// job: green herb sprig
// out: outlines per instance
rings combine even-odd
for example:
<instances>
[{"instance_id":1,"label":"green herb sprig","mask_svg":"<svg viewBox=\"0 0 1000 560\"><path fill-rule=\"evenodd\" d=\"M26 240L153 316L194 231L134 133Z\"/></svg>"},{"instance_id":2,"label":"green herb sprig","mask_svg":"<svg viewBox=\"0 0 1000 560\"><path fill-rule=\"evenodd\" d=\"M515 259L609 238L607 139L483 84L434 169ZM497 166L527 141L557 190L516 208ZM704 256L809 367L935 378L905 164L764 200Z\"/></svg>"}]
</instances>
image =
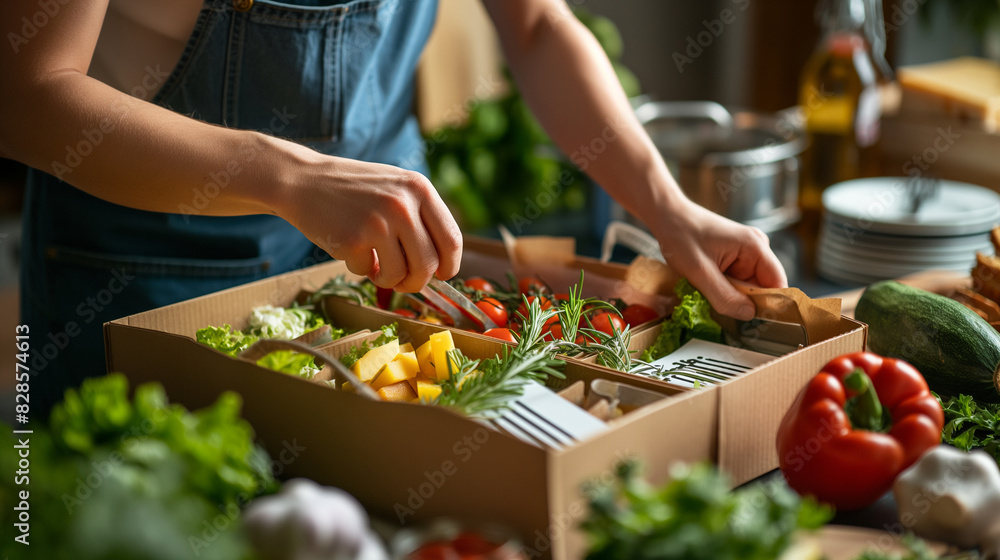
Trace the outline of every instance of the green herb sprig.
<instances>
[{"instance_id":1,"label":"green herb sprig","mask_svg":"<svg viewBox=\"0 0 1000 560\"><path fill-rule=\"evenodd\" d=\"M970 395L961 395L945 400L935 394L942 406L945 416L945 425L942 435L942 441L964 451L970 451L974 449L982 449L991 455L1000 465L1000 404L979 404Z\"/></svg>"}]
</instances>

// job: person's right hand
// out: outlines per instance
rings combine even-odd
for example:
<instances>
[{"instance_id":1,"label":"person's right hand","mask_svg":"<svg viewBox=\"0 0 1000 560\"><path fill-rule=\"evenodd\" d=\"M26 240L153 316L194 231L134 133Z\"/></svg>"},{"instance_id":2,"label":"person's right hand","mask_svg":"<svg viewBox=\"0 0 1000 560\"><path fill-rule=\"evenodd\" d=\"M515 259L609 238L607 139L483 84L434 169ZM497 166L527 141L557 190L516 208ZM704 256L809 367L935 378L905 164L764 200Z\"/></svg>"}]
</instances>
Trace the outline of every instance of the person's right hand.
<instances>
[{"instance_id":1,"label":"person's right hand","mask_svg":"<svg viewBox=\"0 0 1000 560\"><path fill-rule=\"evenodd\" d=\"M345 261L351 272L369 277L377 286L405 292L418 292L434 275L441 279L449 279L458 273L462 252L462 237L458 225L429 180L422 174L393 166L314 154L307 161L289 170L292 176L275 203L277 213L332 256Z\"/></svg>"}]
</instances>

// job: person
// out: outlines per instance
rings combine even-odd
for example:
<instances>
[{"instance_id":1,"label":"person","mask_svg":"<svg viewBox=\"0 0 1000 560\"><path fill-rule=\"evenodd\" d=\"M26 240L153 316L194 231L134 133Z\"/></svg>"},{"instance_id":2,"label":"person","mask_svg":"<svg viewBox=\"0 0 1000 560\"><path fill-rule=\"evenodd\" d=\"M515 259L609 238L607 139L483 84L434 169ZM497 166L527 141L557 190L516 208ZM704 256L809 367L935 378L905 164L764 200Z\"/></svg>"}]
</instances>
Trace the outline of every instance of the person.
<instances>
[{"instance_id":1,"label":"person","mask_svg":"<svg viewBox=\"0 0 1000 560\"><path fill-rule=\"evenodd\" d=\"M0 56L4 109L0 116L0 154L30 165L24 216L21 320L32 330L33 392L44 405L86 376L103 372L102 322L304 266L324 252L383 287L417 292L433 275L444 280L457 274L462 254L462 234L419 163L406 170L402 162L421 161L422 142L412 109L413 73L436 16L436 0L306 0L279 2L267 0L5 0L0 8L9 43ZM670 265L700 289L720 313L750 319L754 305L730 285L725 275L773 288L786 285L786 277L763 233L713 214L685 198L633 113L603 51L562 0L484 0L510 69L527 102L558 146L569 154L611 130L614 138L585 170L620 203L650 227Z\"/></svg>"}]
</instances>

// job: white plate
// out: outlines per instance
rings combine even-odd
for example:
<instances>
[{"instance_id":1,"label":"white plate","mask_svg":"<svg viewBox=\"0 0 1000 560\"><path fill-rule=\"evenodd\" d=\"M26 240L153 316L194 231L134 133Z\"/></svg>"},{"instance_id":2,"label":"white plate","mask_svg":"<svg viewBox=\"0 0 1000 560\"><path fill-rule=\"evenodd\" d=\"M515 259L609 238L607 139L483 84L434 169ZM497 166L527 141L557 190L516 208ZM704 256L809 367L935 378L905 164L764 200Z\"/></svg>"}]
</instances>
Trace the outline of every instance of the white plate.
<instances>
[{"instance_id":1,"label":"white plate","mask_svg":"<svg viewBox=\"0 0 1000 560\"><path fill-rule=\"evenodd\" d=\"M873 249L847 245L835 241L828 238L821 238L820 243L821 251L826 251L830 253L854 259L865 259L871 262L884 262L892 264L913 265L921 265L931 267L957 265L969 262L974 259L975 251L961 252L944 252L930 255L889 249ZM988 254L992 254L992 246L987 246L978 251ZM972 260L968 255L973 255Z\"/></svg>"},{"instance_id":2,"label":"white plate","mask_svg":"<svg viewBox=\"0 0 1000 560\"><path fill-rule=\"evenodd\" d=\"M846 272L883 279L895 278L931 269L952 270L959 272L968 272L975 263L974 257L961 263L946 265L898 264L894 264L868 259L855 259L820 249L818 260L829 269L836 269Z\"/></svg>"},{"instance_id":3,"label":"white plate","mask_svg":"<svg viewBox=\"0 0 1000 560\"><path fill-rule=\"evenodd\" d=\"M908 190L912 179L908 177L883 177L852 180L830 186L823 193L824 208L833 219L868 231L909 236L951 236L987 232L1000 222L1000 194L983 187L952 181L940 181L937 195L925 201L917 213L911 215L908 211L910 200Z\"/></svg>"},{"instance_id":4,"label":"white plate","mask_svg":"<svg viewBox=\"0 0 1000 560\"><path fill-rule=\"evenodd\" d=\"M914 237L882 234L869 231L861 231L854 228L846 227L841 223L828 223L822 228L822 233L848 245L880 249L901 250L927 254L945 252L973 252L987 246L991 246L988 233L979 233L961 236L923 237Z\"/></svg>"}]
</instances>

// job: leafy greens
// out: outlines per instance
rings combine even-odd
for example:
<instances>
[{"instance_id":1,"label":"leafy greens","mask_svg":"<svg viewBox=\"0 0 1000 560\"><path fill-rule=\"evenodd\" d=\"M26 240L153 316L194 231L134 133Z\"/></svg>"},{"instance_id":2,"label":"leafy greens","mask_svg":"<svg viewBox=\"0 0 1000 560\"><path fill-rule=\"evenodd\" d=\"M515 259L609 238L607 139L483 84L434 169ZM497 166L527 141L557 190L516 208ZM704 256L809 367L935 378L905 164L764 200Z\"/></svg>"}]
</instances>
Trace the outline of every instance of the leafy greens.
<instances>
[{"instance_id":1,"label":"leafy greens","mask_svg":"<svg viewBox=\"0 0 1000 560\"><path fill-rule=\"evenodd\" d=\"M260 339L293 339L327 324L321 316L310 308L296 306L285 308L266 305L252 309L248 327L242 331L234 330L231 325L225 323L222 327L210 326L197 330L196 341L234 357L251 346ZM310 379L319 371L314 359L308 355L283 350L270 353L257 361L258 365L277 371ZM345 329L336 329L331 326L331 341L346 335Z\"/></svg>"},{"instance_id":2,"label":"leafy greens","mask_svg":"<svg viewBox=\"0 0 1000 560\"><path fill-rule=\"evenodd\" d=\"M617 481L610 485L591 483L584 488L589 504L589 514L581 526L588 536L590 545L587 560L755 559L770 560L778 557L791 543L795 530L819 528L831 518L832 512L809 498L801 499L785 487L757 485L731 492L726 478L709 465L679 466L672 472L672 480L660 488L653 487L641 478L637 463L625 462L616 469Z\"/></svg>"},{"instance_id":3,"label":"leafy greens","mask_svg":"<svg viewBox=\"0 0 1000 560\"><path fill-rule=\"evenodd\" d=\"M223 393L213 406L194 412L168 402L161 385L148 384L137 387L130 401L127 381L120 373L86 380L80 388L66 391L63 402L54 408L49 426L34 425L30 440L31 557L54 560L183 559L215 560L251 558L251 549L240 529L239 510L256 496L276 490L268 454L253 442L253 429L240 417L241 399L236 393ZM15 486L13 476L0 479L0 502L12 505L23 486ZM0 545L0 557L24 555L21 545L7 538ZM16 472L17 453L4 453L0 455L0 467L6 472ZM0 430L0 445L9 448L16 443L9 428ZM6 526L16 522L14 509L0 509L0 522Z\"/></svg>"},{"instance_id":4,"label":"leafy greens","mask_svg":"<svg viewBox=\"0 0 1000 560\"><path fill-rule=\"evenodd\" d=\"M942 435L943 442L965 451L981 448L988 453L1000 464L1000 404L978 404L970 395L960 395L945 400L938 396L945 415L945 425Z\"/></svg>"},{"instance_id":5,"label":"leafy greens","mask_svg":"<svg viewBox=\"0 0 1000 560\"><path fill-rule=\"evenodd\" d=\"M711 307L707 299L686 280L682 278L673 289L679 300L672 313L671 318L663 323L662 329L654 344L643 352L641 360L651 362L675 351L685 343L694 338L715 342L722 342L721 326L710 317Z\"/></svg>"}]
</instances>

